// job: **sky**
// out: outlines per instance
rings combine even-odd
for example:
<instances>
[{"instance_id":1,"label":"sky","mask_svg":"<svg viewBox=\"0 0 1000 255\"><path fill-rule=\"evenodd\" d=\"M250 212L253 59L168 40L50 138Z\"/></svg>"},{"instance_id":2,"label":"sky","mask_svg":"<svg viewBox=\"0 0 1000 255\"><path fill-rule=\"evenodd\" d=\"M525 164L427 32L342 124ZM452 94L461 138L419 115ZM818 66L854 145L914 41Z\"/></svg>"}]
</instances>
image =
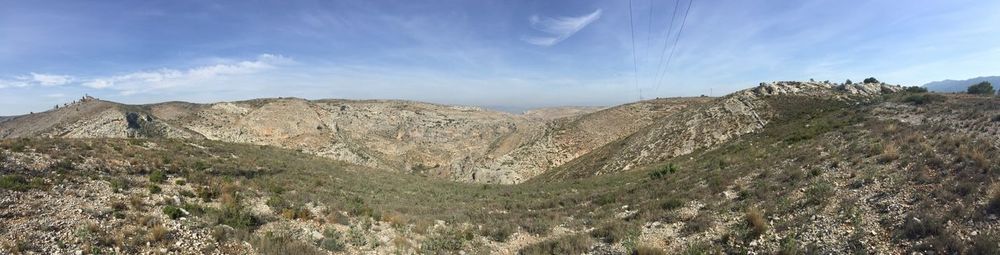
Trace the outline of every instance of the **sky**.
<instances>
[{"instance_id":1,"label":"sky","mask_svg":"<svg viewBox=\"0 0 1000 255\"><path fill-rule=\"evenodd\" d=\"M872 0L868 1L654 0L593 0L533 1L522 0L350 1L169 0L161 1L0 1L0 116L43 111L86 95L131 104L179 101L206 103L268 97L372 99L403 99L448 104L471 105L511 111L550 106L607 106L656 97L720 95L775 80L859 80L871 76L892 84L919 85L932 81L1000 74L1000 14L1000 1L922 1Z\"/></svg>"}]
</instances>

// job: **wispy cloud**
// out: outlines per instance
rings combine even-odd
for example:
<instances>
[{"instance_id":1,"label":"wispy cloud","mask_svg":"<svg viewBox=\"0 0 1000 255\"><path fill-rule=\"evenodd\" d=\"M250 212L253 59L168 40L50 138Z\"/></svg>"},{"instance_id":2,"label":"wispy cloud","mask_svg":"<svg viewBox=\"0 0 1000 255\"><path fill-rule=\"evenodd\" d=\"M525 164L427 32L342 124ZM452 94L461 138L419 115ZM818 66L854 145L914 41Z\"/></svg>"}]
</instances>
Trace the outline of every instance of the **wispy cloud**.
<instances>
[{"instance_id":1,"label":"wispy cloud","mask_svg":"<svg viewBox=\"0 0 1000 255\"><path fill-rule=\"evenodd\" d=\"M521 39L528 43L541 46L552 46L568 38L584 28L601 17L602 10L598 9L589 14L577 17L557 17L553 18L547 17L542 18L537 15L530 17L529 20L532 28L548 34L547 36L526 36Z\"/></svg>"},{"instance_id":2,"label":"wispy cloud","mask_svg":"<svg viewBox=\"0 0 1000 255\"><path fill-rule=\"evenodd\" d=\"M222 60L216 64L200 66L186 69L174 69L168 68L140 71L116 75L92 77L79 77L75 76L38 73L32 72L26 75L21 75L6 79L0 79L0 89L13 88L48 87L71 85L81 86L93 89L118 91L121 95L129 95L138 93L175 87L204 84L236 76L253 74L268 70L283 65L295 63L292 59L280 55L260 54L255 59L242 61Z\"/></svg>"},{"instance_id":3,"label":"wispy cloud","mask_svg":"<svg viewBox=\"0 0 1000 255\"><path fill-rule=\"evenodd\" d=\"M167 88L210 81L217 78L223 78L227 76L256 73L273 68L280 65L294 63L291 59L279 55L263 54L252 60L203 66L182 70L167 68L149 71L141 71L119 75L97 78L82 83L83 86L98 89L112 89L117 90L126 95L150 90Z\"/></svg>"},{"instance_id":4,"label":"wispy cloud","mask_svg":"<svg viewBox=\"0 0 1000 255\"><path fill-rule=\"evenodd\" d=\"M74 81L74 77L66 75L45 74L32 72L27 75L16 76L12 79L0 79L0 88L8 88L12 87L17 88L35 86L56 86L65 85Z\"/></svg>"}]
</instances>

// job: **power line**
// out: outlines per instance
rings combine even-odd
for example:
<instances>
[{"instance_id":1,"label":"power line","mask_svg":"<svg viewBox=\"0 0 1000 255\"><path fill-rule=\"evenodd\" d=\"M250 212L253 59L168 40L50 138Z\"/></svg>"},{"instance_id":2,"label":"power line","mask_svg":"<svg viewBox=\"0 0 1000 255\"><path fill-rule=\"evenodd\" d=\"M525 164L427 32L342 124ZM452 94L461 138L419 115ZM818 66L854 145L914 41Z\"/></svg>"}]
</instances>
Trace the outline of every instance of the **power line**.
<instances>
[{"instance_id":1,"label":"power line","mask_svg":"<svg viewBox=\"0 0 1000 255\"><path fill-rule=\"evenodd\" d=\"M639 93L639 100L642 100L642 94L638 84L638 68L635 43L634 28L632 12L632 0L628 0L628 13L630 29L631 34L632 50L634 69L635 86Z\"/></svg>"},{"instance_id":2,"label":"power line","mask_svg":"<svg viewBox=\"0 0 1000 255\"><path fill-rule=\"evenodd\" d=\"M677 12L679 9L679 3L683 0L676 0L675 3L669 24L665 33L663 46L659 58L657 68L653 70L652 74L654 79L659 75L659 70L661 69L664 62L664 56L666 55L667 45L670 45L669 41L672 29L674 25L677 16Z\"/></svg>"},{"instance_id":3,"label":"power line","mask_svg":"<svg viewBox=\"0 0 1000 255\"><path fill-rule=\"evenodd\" d=\"M683 17L682 22L680 26L669 55L667 61L661 74L657 80L656 86L653 91L657 91L661 84L662 80L666 73L672 60L675 50L677 44L681 36L686 23L687 18L690 10L693 5L694 0L690 0Z\"/></svg>"}]
</instances>

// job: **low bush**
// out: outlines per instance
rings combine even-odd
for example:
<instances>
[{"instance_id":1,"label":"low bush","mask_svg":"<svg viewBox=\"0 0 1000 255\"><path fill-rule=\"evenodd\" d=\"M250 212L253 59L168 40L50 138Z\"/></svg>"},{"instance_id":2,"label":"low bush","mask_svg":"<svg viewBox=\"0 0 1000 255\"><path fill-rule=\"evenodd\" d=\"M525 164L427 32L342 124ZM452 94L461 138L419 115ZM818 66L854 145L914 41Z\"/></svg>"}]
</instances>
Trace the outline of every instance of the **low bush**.
<instances>
[{"instance_id":1,"label":"low bush","mask_svg":"<svg viewBox=\"0 0 1000 255\"><path fill-rule=\"evenodd\" d=\"M672 210L683 207L684 205L684 201L676 198L668 198L661 204L661 208L665 210Z\"/></svg>"},{"instance_id":2,"label":"low bush","mask_svg":"<svg viewBox=\"0 0 1000 255\"><path fill-rule=\"evenodd\" d=\"M39 189L44 187L44 183L39 179L35 178L30 181L24 176L13 174L8 175L4 175L0 176L0 189L5 189L15 191L25 191L31 189Z\"/></svg>"},{"instance_id":3,"label":"low bush","mask_svg":"<svg viewBox=\"0 0 1000 255\"><path fill-rule=\"evenodd\" d=\"M342 237L342 234L333 228L326 228L323 233L323 238L317 241L317 246L326 250L335 252L342 251L346 248Z\"/></svg>"},{"instance_id":4,"label":"low bush","mask_svg":"<svg viewBox=\"0 0 1000 255\"><path fill-rule=\"evenodd\" d=\"M163 171L157 170L150 173L149 177L149 181L155 183L162 183L166 181L167 179L166 173L163 172Z\"/></svg>"},{"instance_id":5,"label":"low bush","mask_svg":"<svg viewBox=\"0 0 1000 255\"><path fill-rule=\"evenodd\" d=\"M554 239L548 240L527 246L519 250L519 254L524 255L562 254L582 254L588 251L592 244L591 239L583 235L572 235Z\"/></svg>"},{"instance_id":6,"label":"low bush","mask_svg":"<svg viewBox=\"0 0 1000 255\"><path fill-rule=\"evenodd\" d=\"M610 244L616 243L623 240L627 237L628 233L627 227L619 221L612 221L590 232L590 236L605 243Z\"/></svg>"},{"instance_id":7,"label":"low bush","mask_svg":"<svg viewBox=\"0 0 1000 255\"><path fill-rule=\"evenodd\" d=\"M488 226L484 226L480 232L480 235L486 237L490 240L501 243L506 242L509 238L515 231L515 230L511 225L504 222L498 222Z\"/></svg>"},{"instance_id":8,"label":"low bush","mask_svg":"<svg viewBox=\"0 0 1000 255\"><path fill-rule=\"evenodd\" d=\"M670 163L662 167L651 172L650 171L649 177L654 180L663 178L664 177L677 171L677 167L672 163Z\"/></svg>"},{"instance_id":9,"label":"low bush","mask_svg":"<svg viewBox=\"0 0 1000 255\"><path fill-rule=\"evenodd\" d=\"M171 219L177 219L184 216L184 214L180 208L174 206L168 205L161 209L163 213Z\"/></svg>"},{"instance_id":10,"label":"low bush","mask_svg":"<svg viewBox=\"0 0 1000 255\"><path fill-rule=\"evenodd\" d=\"M120 193L126 190L131 186L128 180L124 178L113 178L109 181L109 185L112 191L116 193Z\"/></svg>"},{"instance_id":11,"label":"low bush","mask_svg":"<svg viewBox=\"0 0 1000 255\"><path fill-rule=\"evenodd\" d=\"M938 218L934 217L927 213L922 212L918 213L911 213L906 215L903 223L899 230L899 235L905 238L913 240L919 239L930 236L935 236L942 232L944 227Z\"/></svg>"},{"instance_id":12,"label":"low bush","mask_svg":"<svg viewBox=\"0 0 1000 255\"><path fill-rule=\"evenodd\" d=\"M158 194L162 192L162 190L158 185L154 184L149 184L147 187L148 190L150 194Z\"/></svg>"},{"instance_id":13,"label":"low bush","mask_svg":"<svg viewBox=\"0 0 1000 255\"><path fill-rule=\"evenodd\" d=\"M918 86L908 86L910 87L905 87L904 91L912 93L924 93L928 92L927 88Z\"/></svg>"},{"instance_id":14,"label":"low bush","mask_svg":"<svg viewBox=\"0 0 1000 255\"><path fill-rule=\"evenodd\" d=\"M446 229L438 233L432 235L424 240L421 245L421 254L456 254L464 248L467 241L471 241L473 238L473 233L460 229Z\"/></svg>"}]
</instances>

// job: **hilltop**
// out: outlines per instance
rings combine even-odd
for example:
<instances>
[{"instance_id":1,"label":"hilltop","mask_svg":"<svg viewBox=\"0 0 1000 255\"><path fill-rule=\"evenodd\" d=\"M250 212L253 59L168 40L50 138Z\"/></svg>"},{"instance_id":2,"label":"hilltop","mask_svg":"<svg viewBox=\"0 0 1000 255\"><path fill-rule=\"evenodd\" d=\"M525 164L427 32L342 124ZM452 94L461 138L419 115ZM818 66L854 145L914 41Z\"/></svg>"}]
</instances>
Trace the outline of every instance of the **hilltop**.
<instances>
[{"instance_id":1,"label":"hilltop","mask_svg":"<svg viewBox=\"0 0 1000 255\"><path fill-rule=\"evenodd\" d=\"M994 156L1000 153L1000 97L906 92L901 86L880 83L846 84L786 81L765 83L721 97L656 99L594 110L556 110L533 117L470 108L401 101L267 99L211 104L169 103L135 106L97 100L0 122L1 149L0 210L0 249L13 252L232 253L291 254L357 253L446 254L464 253L527 254L751 254L881 254L928 253L996 254L1000 249L1000 169Z\"/></svg>"}]
</instances>

